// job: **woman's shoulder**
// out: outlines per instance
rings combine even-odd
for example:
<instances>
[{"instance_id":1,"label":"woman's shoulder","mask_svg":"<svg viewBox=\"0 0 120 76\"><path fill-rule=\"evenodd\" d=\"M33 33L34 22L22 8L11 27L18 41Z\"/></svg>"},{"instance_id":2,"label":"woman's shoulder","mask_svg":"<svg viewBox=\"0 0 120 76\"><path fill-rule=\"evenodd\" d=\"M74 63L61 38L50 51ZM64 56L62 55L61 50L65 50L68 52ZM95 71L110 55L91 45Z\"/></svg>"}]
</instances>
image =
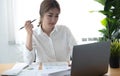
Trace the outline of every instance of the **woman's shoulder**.
<instances>
[{"instance_id":1,"label":"woman's shoulder","mask_svg":"<svg viewBox=\"0 0 120 76\"><path fill-rule=\"evenodd\" d=\"M70 29L65 25L58 25L55 27L59 30L65 30L66 31Z\"/></svg>"},{"instance_id":2,"label":"woman's shoulder","mask_svg":"<svg viewBox=\"0 0 120 76\"><path fill-rule=\"evenodd\" d=\"M40 34L40 28L39 27L35 27L34 29L33 27L33 34Z\"/></svg>"}]
</instances>

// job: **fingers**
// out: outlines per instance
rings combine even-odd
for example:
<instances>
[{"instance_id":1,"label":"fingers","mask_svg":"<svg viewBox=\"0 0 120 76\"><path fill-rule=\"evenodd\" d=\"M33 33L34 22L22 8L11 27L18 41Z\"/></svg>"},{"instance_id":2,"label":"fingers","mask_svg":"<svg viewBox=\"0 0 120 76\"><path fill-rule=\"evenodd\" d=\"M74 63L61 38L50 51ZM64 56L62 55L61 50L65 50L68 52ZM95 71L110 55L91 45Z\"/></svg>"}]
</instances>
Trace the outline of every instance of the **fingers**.
<instances>
[{"instance_id":1,"label":"fingers","mask_svg":"<svg viewBox=\"0 0 120 76\"><path fill-rule=\"evenodd\" d=\"M30 20L26 21L24 26L27 32L28 33L32 33L32 31L33 25L32 25Z\"/></svg>"}]
</instances>

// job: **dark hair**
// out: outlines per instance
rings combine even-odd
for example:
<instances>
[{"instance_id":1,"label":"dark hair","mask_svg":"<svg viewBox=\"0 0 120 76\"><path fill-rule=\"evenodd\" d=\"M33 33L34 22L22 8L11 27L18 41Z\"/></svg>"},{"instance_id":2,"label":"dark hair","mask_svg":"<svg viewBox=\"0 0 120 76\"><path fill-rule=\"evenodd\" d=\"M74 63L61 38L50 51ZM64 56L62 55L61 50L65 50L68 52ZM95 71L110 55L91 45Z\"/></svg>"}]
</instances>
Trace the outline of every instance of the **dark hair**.
<instances>
[{"instance_id":1,"label":"dark hair","mask_svg":"<svg viewBox=\"0 0 120 76\"><path fill-rule=\"evenodd\" d=\"M55 0L45 0L41 3L39 13L40 14L40 18L42 18L45 13L54 8L57 8L60 12L60 7L59 3ZM40 25L41 23L41 19L39 23Z\"/></svg>"}]
</instances>

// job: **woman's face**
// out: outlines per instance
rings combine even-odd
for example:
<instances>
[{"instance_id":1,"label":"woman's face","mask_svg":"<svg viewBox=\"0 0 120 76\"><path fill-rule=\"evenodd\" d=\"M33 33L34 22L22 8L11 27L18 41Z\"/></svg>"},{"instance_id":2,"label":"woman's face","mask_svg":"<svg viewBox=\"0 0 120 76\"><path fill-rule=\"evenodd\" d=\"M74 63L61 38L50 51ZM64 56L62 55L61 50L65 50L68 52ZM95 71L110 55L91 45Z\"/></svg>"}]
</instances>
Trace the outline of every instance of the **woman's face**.
<instances>
[{"instance_id":1,"label":"woman's face","mask_svg":"<svg viewBox=\"0 0 120 76\"><path fill-rule=\"evenodd\" d=\"M52 9L45 13L42 19L42 25L43 29L51 29L49 30L53 29L58 20L60 11L56 8Z\"/></svg>"}]
</instances>

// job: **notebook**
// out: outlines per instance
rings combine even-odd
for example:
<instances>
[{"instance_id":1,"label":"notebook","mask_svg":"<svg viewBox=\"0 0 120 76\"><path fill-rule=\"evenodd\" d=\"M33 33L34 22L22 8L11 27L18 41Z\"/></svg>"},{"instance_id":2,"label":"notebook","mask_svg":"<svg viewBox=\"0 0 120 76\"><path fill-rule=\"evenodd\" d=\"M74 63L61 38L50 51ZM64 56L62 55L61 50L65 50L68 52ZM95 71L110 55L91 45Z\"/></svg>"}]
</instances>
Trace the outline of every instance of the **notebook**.
<instances>
[{"instance_id":1,"label":"notebook","mask_svg":"<svg viewBox=\"0 0 120 76\"><path fill-rule=\"evenodd\" d=\"M48 76L107 76L106 74L108 70L109 59L110 53L110 41L107 42L99 42L87 44L82 45L78 45L74 46L73 50L73 54L72 61L71 69L68 70L55 73L54 73Z\"/></svg>"}]
</instances>

